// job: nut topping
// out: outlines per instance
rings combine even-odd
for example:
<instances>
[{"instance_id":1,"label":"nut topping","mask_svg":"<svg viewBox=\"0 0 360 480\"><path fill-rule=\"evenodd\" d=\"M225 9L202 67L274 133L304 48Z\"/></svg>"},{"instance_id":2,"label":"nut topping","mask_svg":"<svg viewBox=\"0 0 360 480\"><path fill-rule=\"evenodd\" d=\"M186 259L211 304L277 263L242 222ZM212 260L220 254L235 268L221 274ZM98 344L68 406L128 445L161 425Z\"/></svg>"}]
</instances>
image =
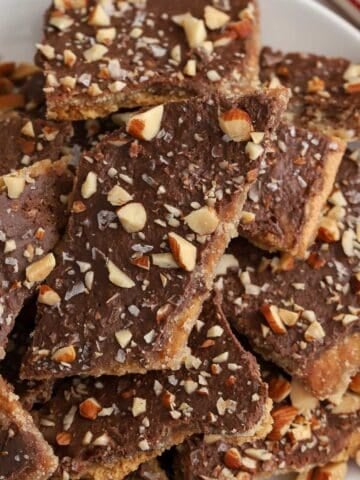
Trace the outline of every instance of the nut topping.
<instances>
[{"instance_id":1,"label":"nut topping","mask_svg":"<svg viewBox=\"0 0 360 480\"><path fill-rule=\"evenodd\" d=\"M180 267L189 272L194 271L196 264L197 251L196 247L182 237L175 233L172 232L168 234L169 245L175 260Z\"/></svg>"},{"instance_id":2,"label":"nut topping","mask_svg":"<svg viewBox=\"0 0 360 480\"><path fill-rule=\"evenodd\" d=\"M129 276L128 276L116 266L113 262L109 260L107 263L107 267L109 274L109 278L110 282L117 286L121 288L129 289L134 287L135 283L133 282Z\"/></svg>"},{"instance_id":3,"label":"nut topping","mask_svg":"<svg viewBox=\"0 0 360 480\"><path fill-rule=\"evenodd\" d=\"M244 111L237 108L234 108L230 110L221 114L219 120L220 127L224 133L228 135L233 141L238 142L246 141L250 139L252 130L253 128L251 119L247 112Z\"/></svg>"},{"instance_id":4,"label":"nut topping","mask_svg":"<svg viewBox=\"0 0 360 480\"><path fill-rule=\"evenodd\" d=\"M60 296L56 293L53 289L46 285L42 285L39 290L38 301L39 303L44 304L49 306L53 306L59 304L61 300Z\"/></svg>"},{"instance_id":5,"label":"nut topping","mask_svg":"<svg viewBox=\"0 0 360 480\"><path fill-rule=\"evenodd\" d=\"M204 12L204 16L206 25L210 30L214 30L222 28L224 25L230 21L230 16L223 12L211 6L206 6Z\"/></svg>"},{"instance_id":6,"label":"nut topping","mask_svg":"<svg viewBox=\"0 0 360 480\"><path fill-rule=\"evenodd\" d=\"M219 219L215 210L205 206L198 210L196 210L191 213L184 218L185 223L196 233L200 235L208 235L214 233L219 223Z\"/></svg>"},{"instance_id":7,"label":"nut topping","mask_svg":"<svg viewBox=\"0 0 360 480\"><path fill-rule=\"evenodd\" d=\"M87 419L92 420L96 420L97 416L101 412L102 408L95 398L88 398L79 405L79 412L81 416Z\"/></svg>"},{"instance_id":8,"label":"nut topping","mask_svg":"<svg viewBox=\"0 0 360 480\"><path fill-rule=\"evenodd\" d=\"M81 188L81 192L82 196L84 199L88 199L96 193L97 189L97 175L93 172L89 172Z\"/></svg>"},{"instance_id":9,"label":"nut topping","mask_svg":"<svg viewBox=\"0 0 360 480\"><path fill-rule=\"evenodd\" d=\"M156 137L161 128L161 124L164 111L164 107L161 105L139 114L134 115L128 120L126 128L127 132L133 136L142 140L149 141Z\"/></svg>"},{"instance_id":10,"label":"nut topping","mask_svg":"<svg viewBox=\"0 0 360 480\"><path fill-rule=\"evenodd\" d=\"M26 268L26 277L29 282L41 282L45 280L50 274L56 266L56 261L54 256L51 252L39 260L33 263Z\"/></svg>"},{"instance_id":11,"label":"nut topping","mask_svg":"<svg viewBox=\"0 0 360 480\"><path fill-rule=\"evenodd\" d=\"M286 327L285 326L280 316L278 307L277 307L273 305L264 304L261 308L261 312L267 321L267 322L274 333L279 334L283 334L287 333Z\"/></svg>"},{"instance_id":12,"label":"nut topping","mask_svg":"<svg viewBox=\"0 0 360 480\"><path fill-rule=\"evenodd\" d=\"M147 216L146 211L144 207L141 203L137 203L129 203L117 210L117 215L121 224L125 230L129 233L134 233L139 232L144 229L147 221Z\"/></svg>"},{"instance_id":13,"label":"nut topping","mask_svg":"<svg viewBox=\"0 0 360 480\"><path fill-rule=\"evenodd\" d=\"M75 348L71 345L69 346L63 347L56 350L52 356L52 360L59 363L71 363L75 361L76 359L76 353Z\"/></svg>"},{"instance_id":14,"label":"nut topping","mask_svg":"<svg viewBox=\"0 0 360 480\"><path fill-rule=\"evenodd\" d=\"M10 199L16 199L20 197L20 196L23 192L25 188L25 178L21 176L18 176L9 175L2 177L5 185L7 189L7 194Z\"/></svg>"}]
</instances>

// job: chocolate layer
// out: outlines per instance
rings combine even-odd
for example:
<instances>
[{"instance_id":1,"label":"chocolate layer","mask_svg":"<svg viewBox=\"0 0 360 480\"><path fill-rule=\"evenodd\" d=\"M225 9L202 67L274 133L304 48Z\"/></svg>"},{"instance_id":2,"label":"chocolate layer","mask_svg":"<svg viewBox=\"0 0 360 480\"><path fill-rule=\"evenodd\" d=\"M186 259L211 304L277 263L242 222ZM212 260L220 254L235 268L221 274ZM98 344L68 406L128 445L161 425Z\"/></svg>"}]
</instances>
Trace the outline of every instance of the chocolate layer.
<instances>
[{"instance_id":1,"label":"chocolate layer","mask_svg":"<svg viewBox=\"0 0 360 480\"><path fill-rule=\"evenodd\" d=\"M35 426L31 417L27 412L23 410L15 395L12 392L10 388L0 376L0 480L47 480L57 468L57 460L48 444L44 440Z\"/></svg>"},{"instance_id":2,"label":"chocolate layer","mask_svg":"<svg viewBox=\"0 0 360 480\"><path fill-rule=\"evenodd\" d=\"M66 198L72 188L73 179L67 168L67 162L59 161L53 164L49 161L39 162L28 168L0 178L0 242L1 246L0 259L0 345L1 349L6 345L7 337L13 328L15 320L24 303L34 292L36 284L32 277L28 275L27 269L43 258L52 250L58 241L67 221L67 203Z\"/></svg>"},{"instance_id":3,"label":"chocolate layer","mask_svg":"<svg viewBox=\"0 0 360 480\"><path fill-rule=\"evenodd\" d=\"M293 95L286 116L291 123L295 123L306 128L314 128L325 133L339 136L347 140L354 140L360 137L360 65L352 64L348 60L341 58L331 58L311 54L297 53L285 54L265 47L261 55L261 79L267 86L270 82L277 87L281 84L291 89Z\"/></svg>"},{"instance_id":4,"label":"chocolate layer","mask_svg":"<svg viewBox=\"0 0 360 480\"><path fill-rule=\"evenodd\" d=\"M60 478L64 471L70 474L71 478L109 478L116 480L123 478L126 474L137 469L139 464L159 454L195 432L222 435L240 444L244 437L254 435L260 422L267 421L267 389L261 379L255 359L244 351L233 335L222 313L219 303L216 298L205 304L203 312L192 333L189 344L190 350L183 366L177 371L148 372L146 375L75 379L64 381L49 404L40 410L38 420L42 433L54 448L60 459L60 470L55 478Z\"/></svg>"},{"instance_id":5,"label":"chocolate layer","mask_svg":"<svg viewBox=\"0 0 360 480\"><path fill-rule=\"evenodd\" d=\"M43 41L38 47L39 51L38 60L43 65L47 79L46 88L48 117L74 120L104 116L121 108L151 105L215 91L232 94L243 85L257 79L259 50L258 41L258 21L257 2L246 0L229 0L169 2L162 0L131 2L100 3L94 0L75 2L55 2L46 15ZM181 27L185 14L188 14L187 27ZM205 9L212 6L213 10L208 13L204 22Z\"/></svg>"},{"instance_id":6,"label":"chocolate layer","mask_svg":"<svg viewBox=\"0 0 360 480\"><path fill-rule=\"evenodd\" d=\"M28 116L16 113L5 115L0 121L0 144L2 147L2 155L0 161L0 175L6 175L11 171L26 167L38 161L50 159L53 161L59 160L65 154L69 153L70 139L73 132L71 125L66 123L57 123L39 119L33 119Z\"/></svg>"},{"instance_id":7,"label":"chocolate layer","mask_svg":"<svg viewBox=\"0 0 360 480\"><path fill-rule=\"evenodd\" d=\"M74 194L72 213L62 248L57 257L57 268L48 279L48 285L59 295L59 302L52 307L41 305L32 346L25 362L24 375L29 378L61 377L87 373L91 375L137 373L149 369L176 368L186 352L185 348L188 337L212 282L215 266L237 225L248 185L255 179L261 155L251 161L248 153L249 142L234 142L219 127L219 112L248 112L255 130L267 133L276 123L286 100L282 92L278 95L253 94L236 101L229 101L213 97L164 105L157 136L151 141L137 140L118 131L107 137L81 159ZM140 117L133 117L129 125L141 124ZM145 115L160 111L158 107Z\"/></svg>"},{"instance_id":8,"label":"chocolate layer","mask_svg":"<svg viewBox=\"0 0 360 480\"><path fill-rule=\"evenodd\" d=\"M233 267L223 278L224 303L225 312L234 327L248 338L254 349L281 366L291 374L300 379L320 398L325 398L345 390L351 375L358 371L360 364L360 332L358 283L359 261L358 239L359 196L358 192L360 179L358 162L353 154L354 161L348 156L343 160L338 174L334 192L330 197L325 217L321 222L317 242L311 250L306 261L294 264L291 259L263 253L242 239L234 240L227 253L233 255L227 259Z\"/></svg>"},{"instance_id":9,"label":"chocolate layer","mask_svg":"<svg viewBox=\"0 0 360 480\"><path fill-rule=\"evenodd\" d=\"M273 137L272 150L266 155L266 161L260 170L258 179L251 187L239 227L239 235L244 237L261 248L272 251L284 251L296 256L304 256L308 247L313 241L317 233L318 224L322 210L333 187L337 171L345 149L345 145L337 140L323 135L292 126L282 124Z\"/></svg>"},{"instance_id":10,"label":"chocolate layer","mask_svg":"<svg viewBox=\"0 0 360 480\"><path fill-rule=\"evenodd\" d=\"M177 478L190 479L219 478L240 479L262 478L277 474L309 470L316 465L325 465L347 448L353 433L360 428L360 397L349 393L341 404L335 407L326 403L320 403L281 373L277 368L271 366L262 369L262 373L269 386L269 392L274 402L272 413L274 421L273 429L265 439L245 444L238 449L222 440L212 444L201 437L193 437L178 448L176 459ZM348 408L349 398L353 403L352 408Z\"/></svg>"}]
</instances>

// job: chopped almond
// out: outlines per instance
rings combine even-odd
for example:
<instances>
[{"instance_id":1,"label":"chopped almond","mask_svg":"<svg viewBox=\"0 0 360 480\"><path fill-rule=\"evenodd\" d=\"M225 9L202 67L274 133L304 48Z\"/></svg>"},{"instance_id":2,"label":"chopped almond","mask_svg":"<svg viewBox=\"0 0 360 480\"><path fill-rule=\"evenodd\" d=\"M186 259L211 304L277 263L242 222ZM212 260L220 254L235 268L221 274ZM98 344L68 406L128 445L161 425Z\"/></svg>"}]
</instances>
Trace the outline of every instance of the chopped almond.
<instances>
[{"instance_id":1,"label":"chopped almond","mask_svg":"<svg viewBox=\"0 0 360 480\"><path fill-rule=\"evenodd\" d=\"M237 142L246 141L251 138L251 133L253 128L251 119L247 112L238 108L234 108L230 110L221 114L219 120L220 127L224 133L228 135L233 141Z\"/></svg>"},{"instance_id":2,"label":"chopped almond","mask_svg":"<svg viewBox=\"0 0 360 480\"><path fill-rule=\"evenodd\" d=\"M170 248L175 260L180 267L189 272L194 271L196 263L197 251L196 247L186 240L177 234L171 232L168 236Z\"/></svg>"},{"instance_id":3,"label":"chopped almond","mask_svg":"<svg viewBox=\"0 0 360 480\"><path fill-rule=\"evenodd\" d=\"M137 138L142 140L151 141L159 133L161 126L162 119L164 111L164 107L161 105L153 108L142 113L134 115L128 120L126 128L127 132Z\"/></svg>"}]
</instances>

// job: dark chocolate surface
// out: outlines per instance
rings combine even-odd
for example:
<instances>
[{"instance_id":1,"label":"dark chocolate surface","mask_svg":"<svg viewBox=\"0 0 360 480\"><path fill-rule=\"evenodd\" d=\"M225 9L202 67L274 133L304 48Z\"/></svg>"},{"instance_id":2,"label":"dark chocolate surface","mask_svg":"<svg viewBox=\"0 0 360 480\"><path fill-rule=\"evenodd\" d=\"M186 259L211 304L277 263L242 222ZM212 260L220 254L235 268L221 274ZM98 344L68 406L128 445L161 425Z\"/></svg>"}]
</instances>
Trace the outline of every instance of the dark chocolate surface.
<instances>
[{"instance_id":1,"label":"dark chocolate surface","mask_svg":"<svg viewBox=\"0 0 360 480\"><path fill-rule=\"evenodd\" d=\"M360 134L360 101L359 78L349 81L344 76L351 64L348 60L340 58L331 58L309 54L295 53L285 54L265 47L261 55L261 80L266 84L276 77L285 86L291 88L293 95L287 112L290 123L294 122L307 128L311 126L323 131L337 131L347 138L358 138Z\"/></svg>"},{"instance_id":2,"label":"dark chocolate surface","mask_svg":"<svg viewBox=\"0 0 360 480\"><path fill-rule=\"evenodd\" d=\"M97 1L89 0L82 9L69 8L60 13L52 6L46 16L44 37L40 51L45 46L54 48L55 58L48 58L39 52L38 59L44 66L47 82L46 91L51 104L49 111L51 115L62 103L66 104L70 100L76 103L78 97L85 94L89 101L101 102L101 94L110 95L116 88L116 84L125 97L138 92L157 95L173 95L177 97L202 94L207 91L216 89L224 78L238 84L242 79L251 54L253 65L258 54L256 44L248 43L257 27L256 2L247 0L216 0L212 2L201 0L185 0L180 3L155 0L136 2L119 2L105 8L103 26L94 25L93 11ZM183 28L175 23L172 18L189 12L199 20L204 20L204 8L210 4L228 15L229 19L223 27L212 30L206 28L206 40L210 42L212 52L208 53L203 47L190 48ZM106 49L100 59L86 62L84 54L94 43ZM104 28L114 29L115 38L109 42L102 43L98 36ZM196 60L196 76L184 75L184 68L189 60ZM69 26L60 30L52 24L56 17L64 20ZM64 54L69 49L77 58L65 64ZM74 88L63 85L63 79L70 77L76 82ZM180 61L174 60L173 47L180 48ZM100 89L97 95L90 97L95 84ZM139 95L134 106L143 104ZM209 72L213 74L213 80L208 79ZM75 114L69 108L68 115ZM96 112L96 103L92 106Z\"/></svg>"},{"instance_id":3,"label":"dark chocolate surface","mask_svg":"<svg viewBox=\"0 0 360 480\"><path fill-rule=\"evenodd\" d=\"M303 229L311 215L309 202L324 188L324 174L327 169L337 170L335 166L325 165L329 155L341 150L340 145L336 142L325 136L295 127L282 124L273 136L272 150L266 155L266 161L260 170L258 179L251 188L243 211L252 213L253 219L249 224L245 220L239 224L239 235L244 237L271 250L291 251L295 249L303 233Z\"/></svg>"},{"instance_id":4,"label":"dark chocolate surface","mask_svg":"<svg viewBox=\"0 0 360 480\"><path fill-rule=\"evenodd\" d=\"M50 159L53 161L59 160L67 152L65 148L69 146L72 133L72 128L70 124L52 122L40 119L32 119L26 115L12 113L4 117L0 121L0 144L2 147L2 154L0 160L0 175L4 175L13 170L21 169L41 160ZM35 135L34 137L24 135L21 131L25 125L31 122Z\"/></svg>"},{"instance_id":5,"label":"dark chocolate surface","mask_svg":"<svg viewBox=\"0 0 360 480\"><path fill-rule=\"evenodd\" d=\"M235 221L239 195L243 192L248 172L256 173L261 158L251 161L245 152L246 142L231 142L220 129L218 119L219 111L225 111L235 105L246 110L252 119L255 131L266 131L275 124L282 106L278 97L267 97L262 93L239 100L233 103L213 97L165 105L160 132L152 142L138 141L117 132L105 138L94 149L83 156L80 164L74 196L73 210L62 249L57 256L57 268L49 278L48 284L61 296L61 303L54 307L40 307L33 344L26 361L24 372L28 378L60 377L89 372L97 374L117 372L117 368L145 368L154 368L150 355L164 351L176 326L175 318L208 288L202 266L206 266L210 278L213 267L208 257L225 248L224 238L214 245L214 239L221 229ZM138 233L128 234L120 224L116 214L117 208L107 200L107 194L116 185L122 186L132 197L132 202L142 203L147 215L146 226ZM183 270L170 256L170 268L155 266L153 254L170 253L167 236L171 232L175 232L194 246L198 252L195 269L190 272ZM216 210L220 223L214 234L196 235L183 220L186 215L206 205ZM126 289L120 288L109 280L108 259L112 262L134 282L134 287ZM52 361L52 354L61 347L74 347L76 357L71 364ZM88 199L83 198L81 189L89 173L97 175L97 191ZM120 346L114 335L123 330L131 336L124 346ZM93 281L90 286L85 277L87 272L93 272ZM138 266L139 258L149 264L145 269Z\"/></svg>"},{"instance_id":6,"label":"dark chocolate surface","mask_svg":"<svg viewBox=\"0 0 360 480\"><path fill-rule=\"evenodd\" d=\"M61 472L66 471L77 478L95 466L106 468L116 464L126 468L136 468L136 454L147 453L152 456L172 446L180 435L200 432L239 436L254 428L264 415L267 390L260 378L258 366L253 356L245 352L232 334L216 300L205 303L203 312L191 335L189 344L191 349L183 367L177 371L150 372L145 375L130 376L75 379L64 381L49 404L40 410L38 419L42 433L54 448L61 461ZM92 420L87 418L83 402L91 397L98 402L98 410ZM146 402L140 413L136 409L141 398ZM67 445L58 445L66 439Z\"/></svg>"},{"instance_id":7,"label":"dark chocolate surface","mask_svg":"<svg viewBox=\"0 0 360 480\"><path fill-rule=\"evenodd\" d=\"M339 200L332 196L328 208L327 215L344 217L334 221L339 230L339 242L325 243L327 231L323 229L321 237L310 251L307 261L291 265L289 271L283 271L279 257L265 253L241 239L234 240L226 253L234 255L240 265L223 277L224 303L225 313L233 325L240 333L245 334L255 349L280 365L290 373L302 377L306 382L307 373L313 362L327 350L341 342L347 337L360 331L359 309L360 303L354 275L359 271L359 254L356 230L360 202L359 189L360 177L358 163L347 156L343 161L337 177L335 191L341 191L345 200L341 200L345 207L338 207ZM264 304L292 312L299 312L299 318L294 327L285 327L284 334L274 333L260 310ZM323 328L323 335L313 341L306 340L306 331L315 320ZM352 239L348 247L347 237Z\"/></svg>"}]
</instances>

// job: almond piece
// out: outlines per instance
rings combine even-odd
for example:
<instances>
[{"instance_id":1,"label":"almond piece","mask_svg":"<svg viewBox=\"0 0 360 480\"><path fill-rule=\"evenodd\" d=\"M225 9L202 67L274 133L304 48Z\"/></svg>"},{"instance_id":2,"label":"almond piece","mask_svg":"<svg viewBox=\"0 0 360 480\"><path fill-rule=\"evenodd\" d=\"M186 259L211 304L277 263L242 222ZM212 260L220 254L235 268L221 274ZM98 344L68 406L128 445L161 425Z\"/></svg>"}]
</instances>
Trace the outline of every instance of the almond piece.
<instances>
[{"instance_id":1,"label":"almond piece","mask_svg":"<svg viewBox=\"0 0 360 480\"><path fill-rule=\"evenodd\" d=\"M136 266L145 270L150 270L150 257L145 255L142 255L142 256L134 258L131 259L131 263Z\"/></svg>"},{"instance_id":2,"label":"almond piece","mask_svg":"<svg viewBox=\"0 0 360 480\"><path fill-rule=\"evenodd\" d=\"M147 403L146 399L135 397L133 400L132 413L134 417L136 417L146 412L146 409Z\"/></svg>"},{"instance_id":3,"label":"almond piece","mask_svg":"<svg viewBox=\"0 0 360 480\"><path fill-rule=\"evenodd\" d=\"M289 327L296 325L300 315L300 313L294 312L284 309L279 308L279 315L284 324Z\"/></svg>"},{"instance_id":4,"label":"almond piece","mask_svg":"<svg viewBox=\"0 0 360 480\"><path fill-rule=\"evenodd\" d=\"M96 193L97 189L97 174L93 172L89 172L87 175L86 179L82 185L81 190L81 194L84 199L88 199Z\"/></svg>"},{"instance_id":5,"label":"almond piece","mask_svg":"<svg viewBox=\"0 0 360 480\"><path fill-rule=\"evenodd\" d=\"M60 446L69 446L72 440L72 434L68 432L61 432L56 435L56 443Z\"/></svg>"},{"instance_id":6,"label":"almond piece","mask_svg":"<svg viewBox=\"0 0 360 480\"><path fill-rule=\"evenodd\" d=\"M126 232L130 233L134 233L139 232L143 230L146 224L147 220L147 215L144 206L140 203L133 202L126 205L117 210L117 215L122 226Z\"/></svg>"},{"instance_id":7,"label":"almond piece","mask_svg":"<svg viewBox=\"0 0 360 480\"><path fill-rule=\"evenodd\" d=\"M299 414L307 414L315 410L318 406L319 402L311 393L304 389L303 385L299 382L297 380L293 380L291 384L291 389L290 396L292 405L298 409Z\"/></svg>"},{"instance_id":8,"label":"almond piece","mask_svg":"<svg viewBox=\"0 0 360 480\"><path fill-rule=\"evenodd\" d=\"M160 253L158 254L152 254L151 256L153 265L166 269L175 269L179 268L179 266L175 260L174 256L170 253Z\"/></svg>"},{"instance_id":9,"label":"almond piece","mask_svg":"<svg viewBox=\"0 0 360 480\"><path fill-rule=\"evenodd\" d=\"M50 18L49 23L52 26L56 28L61 31L64 31L73 25L74 21L71 17L65 14L63 15L54 15Z\"/></svg>"},{"instance_id":10,"label":"almond piece","mask_svg":"<svg viewBox=\"0 0 360 480\"><path fill-rule=\"evenodd\" d=\"M182 22L182 26L185 32L186 37L190 48L195 48L200 47L202 43L206 40L207 34L204 21L200 19L194 17L190 14L186 14Z\"/></svg>"},{"instance_id":11,"label":"almond piece","mask_svg":"<svg viewBox=\"0 0 360 480\"><path fill-rule=\"evenodd\" d=\"M132 334L130 330L128 329L123 329L115 333L116 340L117 340L119 344L123 349L127 347L130 342L132 338Z\"/></svg>"},{"instance_id":12,"label":"almond piece","mask_svg":"<svg viewBox=\"0 0 360 480\"><path fill-rule=\"evenodd\" d=\"M169 245L175 260L180 267L189 272L193 271L196 265L197 249L194 245L182 237L175 233L172 232L168 234Z\"/></svg>"},{"instance_id":13,"label":"almond piece","mask_svg":"<svg viewBox=\"0 0 360 480\"><path fill-rule=\"evenodd\" d=\"M35 133L33 125L34 124L30 121L29 121L22 127L21 132L22 134L29 137L33 138L35 137Z\"/></svg>"},{"instance_id":14,"label":"almond piece","mask_svg":"<svg viewBox=\"0 0 360 480\"><path fill-rule=\"evenodd\" d=\"M46 285L41 285L39 290L38 301L39 303L44 304L49 306L53 306L58 304L62 301L59 295L53 289Z\"/></svg>"},{"instance_id":15,"label":"almond piece","mask_svg":"<svg viewBox=\"0 0 360 480\"><path fill-rule=\"evenodd\" d=\"M122 206L131 201L133 198L125 189L118 185L116 185L108 192L107 199L110 204L114 206Z\"/></svg>"},{"instance_id":16,"label":"almond piece","mask_svg":"<svg viewBox=\"0 0 360 480\"><path fill-rule=\"evenodd\" d=\"M183 70L185 75L192 76L196 76L196 68L197 64L196 60L192 59L188 60Z\"/></svg>"},{"instance_id":17,"label":"almond piece","mask_svg":"<svg viewBox=\"0 0 360 480\"><path fill-rule=\"evenodd\" d=\"M131 135L142 140L150 141L156 137L160 130L164 109L163 104L153 108L142 113L138 114L132 116L127 123L126 128L127 132Z\"/></svg>"},{"instance_id":18,"label":"almond piece","mask_svg":"<svg viewBox=\"0 0 360 480\"><path fill-rule=\"evenodd\" d=\"M253 22L250 20L246 18L243 19L237 22L233 22L228 25L226 29L226 32L232 36L239 39L244 39L248 38L251 34L253 30Z\"/></svg>"},{"instance_id":19,"label":"almond piece","mask_svg":"<svg viewBox=\"0 0 360 480\"><path fill-rule=\"evenodd\" d=\"M269 385L269 396L274 402L279 403L286 399L290 395L291 389L291 383L284 378L280 376L279 377L275 377L270 380Z\"/></svg>"},{"instance_id":20,"label":"almond piece","mask_svg":"<svg viewBox=\"0 0 360 480\"><path fill-rule=\"evenodd\" d=\"M309 342L320 340L325 337L325 332L322 326L318 321L315 321L311 323L311 324L307 329L304 334L305 339Z\"/></svg>"},{"instance_id":21,"label":"almond piece","mask_svg":"<svg viewBox=\"0 0 360 480\"><path fill-rule=\"evenodd\" d=\"M320 223L318 234L318 240L328 243L332 243L336 242L340 240L340 231L336 221L332 218L327 217L323 217Z\"/></svg>"},{"instance_id":22,"label":"almond piece","mask_svg":"<svg viewBox=\"0 0 360 480\"><path fill-rule=\"evenodd\" d=\"M221 29L224 25L230 21L230 16L220 10L217 9L211 6L206 6L204 10L204 14L205 22L206 26L211 30Z\"/></svg>"},{"instance_id":23,"label":"almond piece","mask_svg":"<svg viewBox=\"0 0 360 480\"><path fill-rule=\"evenodd\" d=\"M257 144L253 142L248 142L246 146L245 151L249 158L254 161L255 160L259 158L263 153L264 152L264 148L260 145Z\"/></svg>"},{"instance_id":24,"label":"almond piece","mask_svg":"<svg viewBox=\"0 0 360 480\"><path fill-rule=\"evenodd\" d=\"M107 267L109 274L109 279L111 283L118 287L128 289L132 288L136 285L135 284L132 279L128 276L116 266L113 262L109 260L107 263Z\"/></svg>"},{"instance_id":25,"label":"almond piece","mask_svg":"<svg viewBox=\"0 0 360 480\"><path fill-rule=\"evenodd\" d=\"M90 14L88 20L89 25L91 25L99 27L105 27L110 26L110 16L109 16L101 5L102 4L97 4Z\"/></svg>"},{"instance_id":26,"label":"almond piece","mask_svg":"<svg viewBox=\"0 0 360 480\"><path fill-rule=\"evenodd\" d=\"M283 334L287 333L286 327L285 326L279 314L279 308L273 305L265 304L261 306L261 313L262 313L273 332L277 334Z\"/></svg>"},{"instance_id":27,"label":"almond piece","mask_svg":"<svg viewBox=\"0 0 360 480\"><path fill-rule=\"evenodd\" d=\"M93 46L88 49L84 51L83 55L86 61L89 63L95 62L103 58L106 53L108 52L108 48L101 44L94 44Z\"/></svg>"},{"instance_id":28,"label":"almond piece","mask_svg":"<svg viewBox=\"0 0 360 480\"><path fill-rule=\"evenodd\" d=\"M19 176L18 176L7 175L2 177L5 185L7 189L7 194L10 199L17 199L20 197L24 190L26 181L25 182L25 177Z\"/></svg>"},{"instance_id":29,"label":"almond piece","mask_svg":"<svg viewBox=\"0 0 360 480\"><path fill-rule=\"evenodd\" d=\"M238 142L245 141L249 140L251 135L252 129L252 122L250 117L246 111L236 108L232 109L222 113L219 118L219 122L221 130L230 137L233 141Z\"/></svg>"},{"instance_id":30,"label":"almond piece","mask_svg":"<svg viewBox=\"0 0 360 480\"><path fill-rule=\"evenodd\" d=\"M320 79L318 76L314 76L312 79L308 80L307 85L307 89L308 93L317 93L325 90L325 84L324 80Z\"/></svg>"},{"instance_id":31,"label":"almond piece","mask_svg":"<svg viewBox=\"0 0 360 480\"><path fill-rule=\"evenodd\" d=\"M234 255L230 254L224 254L221 258L217 266L216 271L216 276L219 276L226 275L229 269L238 270L239 268L239 262L237 258Z\"/></svg>"},{"instance_id":32,"label":"almond piece","mask_svg":"<svg viewBox=\"0 0 360 480\"><path fill-rule=\"evenodd\" d=\"M45 280L50 274L56 266L56 261L54 256L51 252L39 260L33 263L26 268L26 277L29 282L41 282Z\"/></svg>"},{"instance_id":33,"label":"almond piece","mask_svg":"<svg viewBox=\"0 0 360 480\"><path fill-rule=\"evenodd\" d=\"M273 428L267 438L273 441L277 441L284 437L298 413L298 409L292 406L285 405L274 409L271 413L274 422L273 424Z\"/></svg>"},{"instance_id":34,"label":"almond piece","mask_svg":"<svg viewBox=\"0 0 360 480\"><path fill-rule=\"evenodd\" d=\"M87 419L90 420L96 420L97 416L101 412L102 408L95 398L91 397L83 401L79 406L79 412L82 417Z\"/></svg>"},{"instance_id":35,"label":"almond piece","mask_svg":"<svg viewBox=\"0 0 360 480\"><path fill-rule=\"evenodd\" d=\"M360 396L356 394L350 392L346 392L342 398L340 403L332 408L332 413L336 415L346 415L354 413L360 411Z\"/></svg>"},{"instance_id":36,"label":"almond piece","mask_svg":"<svg viewBox=\"0 0 360 480\"><path fill-rule=\"evenodd\" d=\"M109 28L102 28L97 31L96 36L96 41L107 46L111 45L111 43L115 40L116 36L116 30L113 26Z\"/></svg>"},{"instance_id":37,"label":"almond piece","mask_svg":"<svg viewBox=\"0 0 360 480\"><path fill-rule=\"evenodd\" d=\"M55 351L53 355L52 356L52 360L53 360L59 363L63 362L66 363L71 363L75 361L76 359L76 353L75 348L71 345L63 347L62 347Z\"/></svg>"},{"instance_id":38,"label":"almond piece","mask_svg":"<svg viewBox=\"0 0 360 480\"><path fill-rule=\"evenodd\" d=\"M185 223L191 228L191 230L200 235L208 235L214 233L217 228L219 224L219 219L215 210L209 207L206 206L194 211L188 215L184 218Z\"/></svg>"},{"instance_id":39,"label":"almond piece","mask_svg":"<svg viewBox=\"0 0 360 480\"><path fill-rule=\"evenodd\" d=\"M352 391L355 393L360 394L360 373L357 373L352 379L349 387L351 391Z\"/></svg>"},{"instance_id":40,"label":"almond piece","mask_svg":"<svg viewBox=\"0 0 360 480\"><path fill-rule=\"evenodd\" d=\"M233 470L242 468L242 458L238 449L234 447L229 449L225 452L224 459L224 464L229 468Z\"/></svg>"}]
</instances>

